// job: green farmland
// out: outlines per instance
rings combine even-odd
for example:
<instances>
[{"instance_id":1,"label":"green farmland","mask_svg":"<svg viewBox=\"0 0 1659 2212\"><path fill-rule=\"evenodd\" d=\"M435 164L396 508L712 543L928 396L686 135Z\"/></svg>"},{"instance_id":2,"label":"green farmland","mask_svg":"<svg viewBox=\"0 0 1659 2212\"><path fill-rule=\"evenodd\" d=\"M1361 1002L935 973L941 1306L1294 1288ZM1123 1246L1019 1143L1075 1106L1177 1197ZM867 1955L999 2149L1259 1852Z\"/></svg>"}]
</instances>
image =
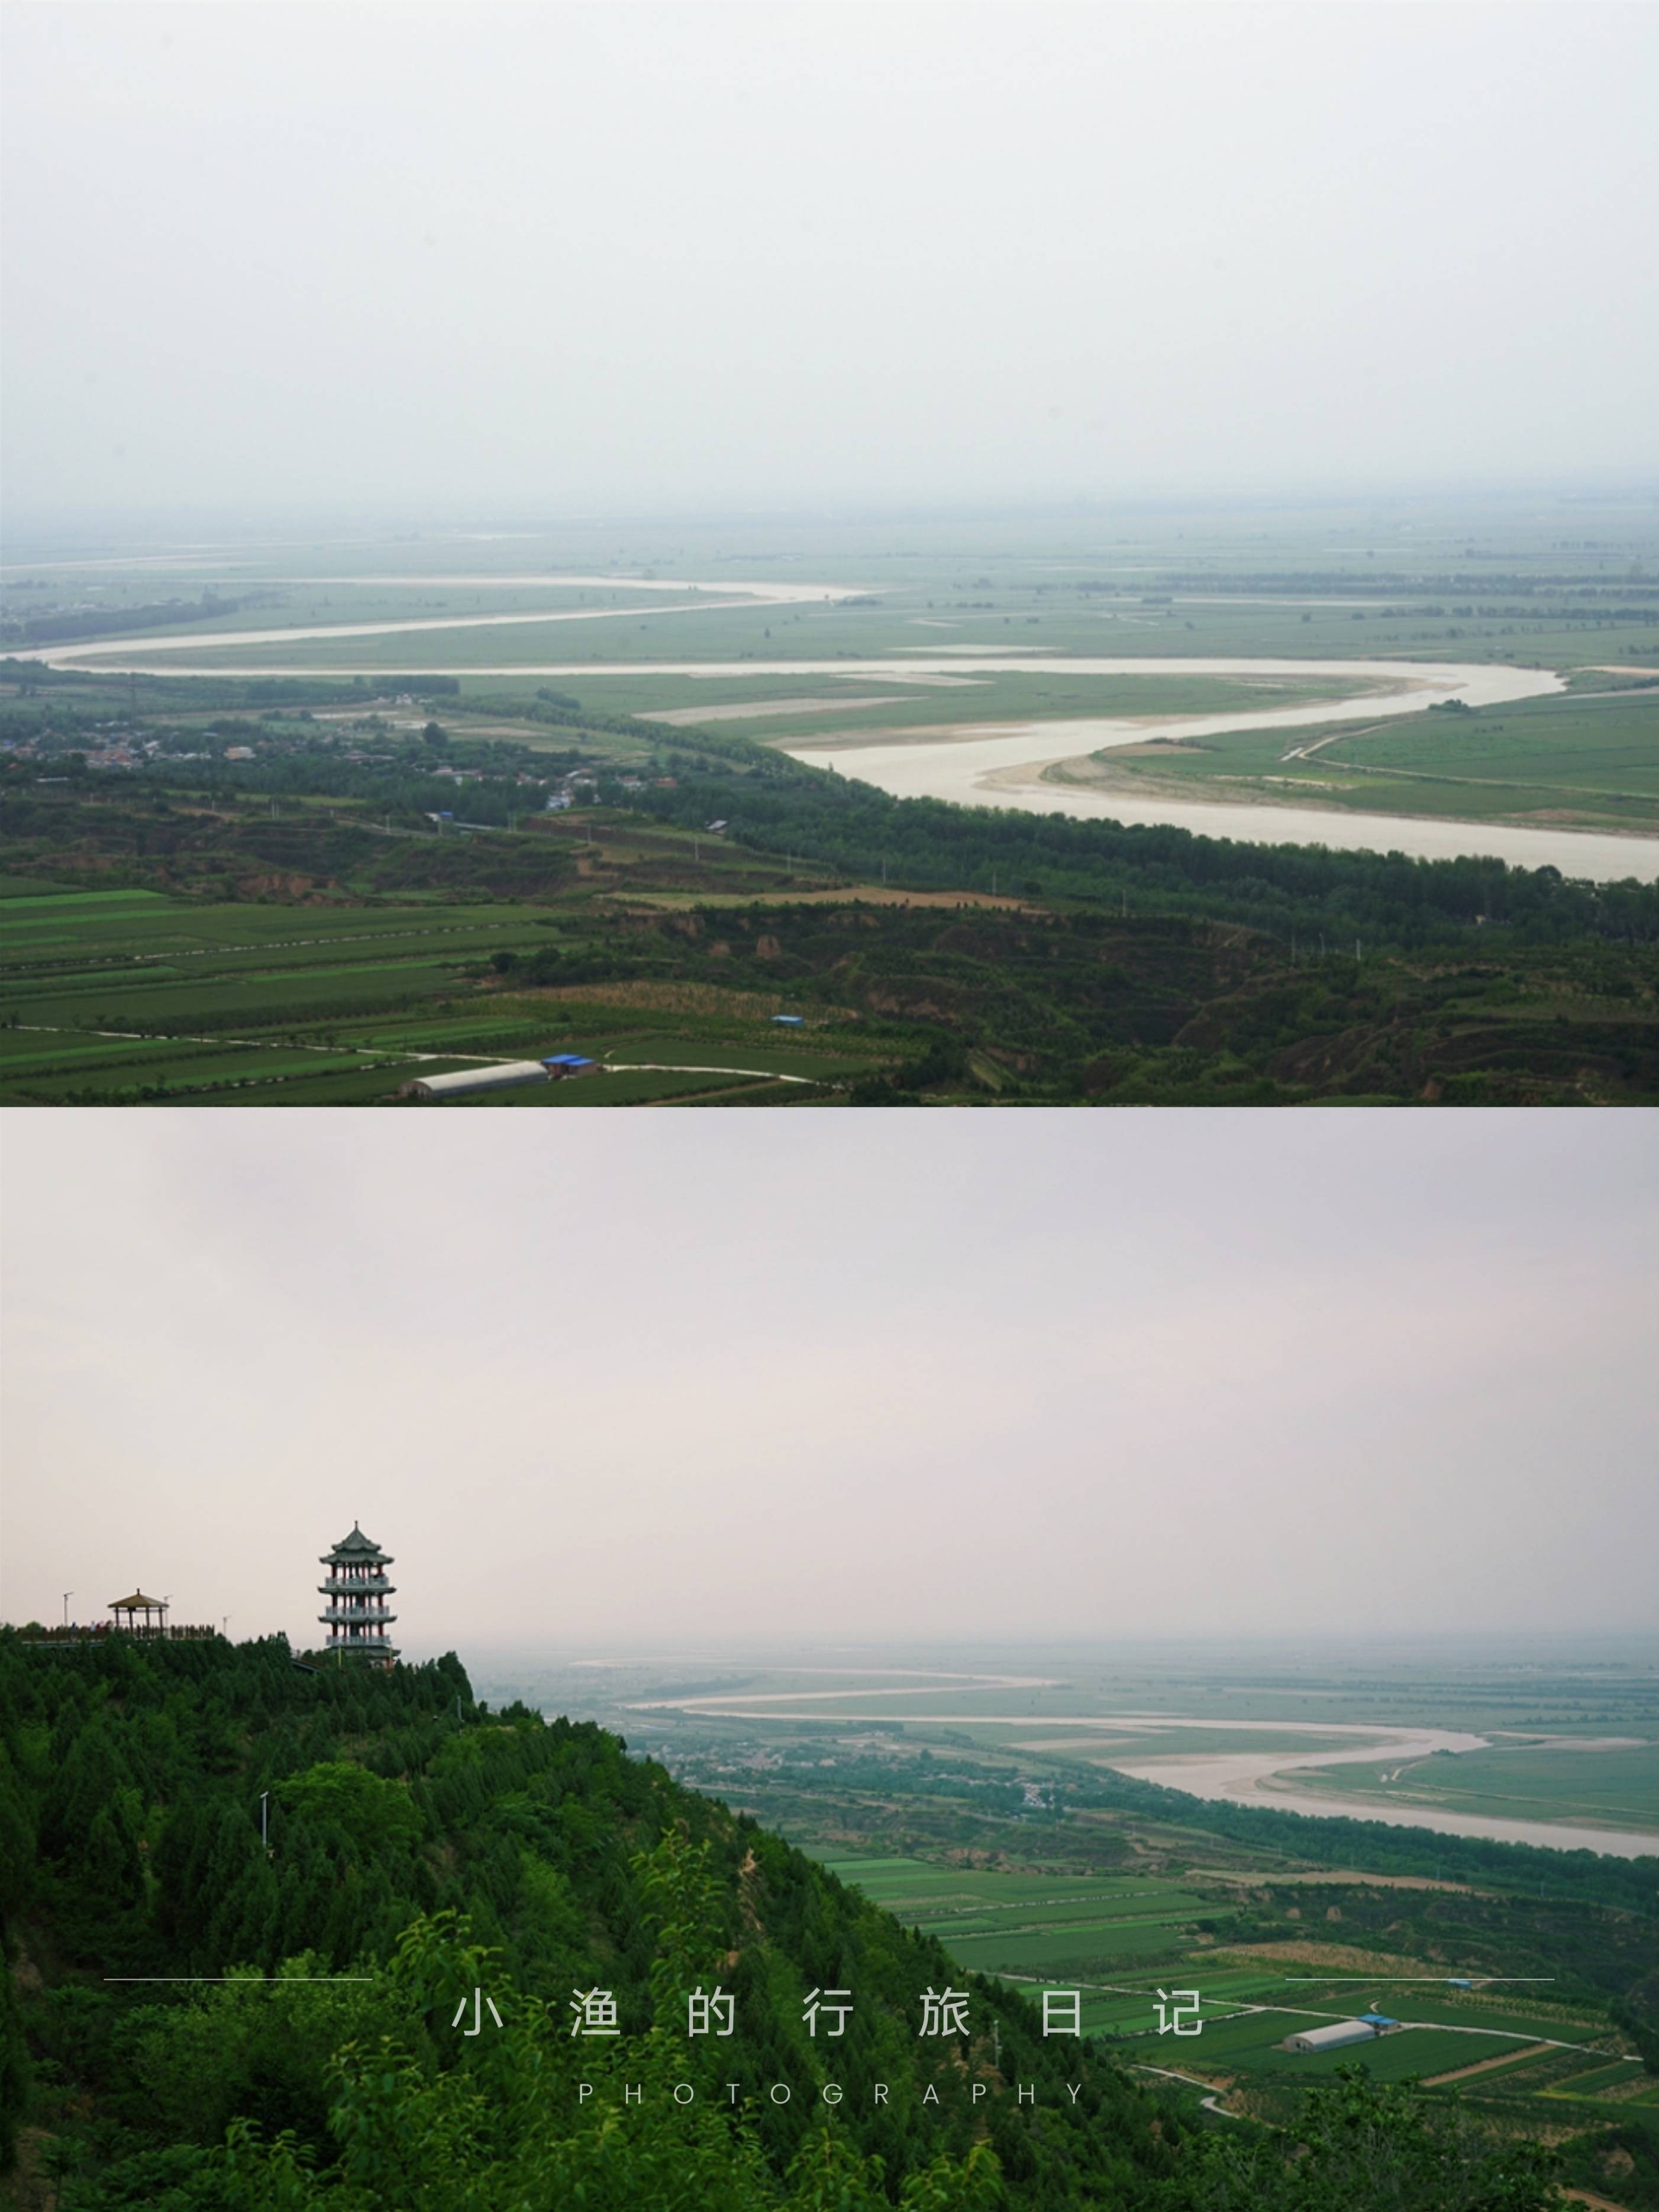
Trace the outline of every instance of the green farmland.
<instances>
[{"instance_id":1,"label":"green farmland","mask_svg":"<svg viewBox=\"0 0 1659 2212\"><path fill-rule=\"evenodd\" d=\"M1137 2057L1242 2088L1244 2104L1357 2064L1380 2082L1426 2080L1496 2061L1505 2093L1624 2102L1645 2077L1595 2009L1559 2002L1549 1977L1516 1986L1455 1990L1428 1972L1402 1978L1381 1957L1373 1979L1239 1959L1227 1951L1227 1929L1239 1909L1202 1891L1156 1877L1097 1877L933 1864L912 1858L830 1858L830 1871L908 1924L939 1940L963 1972L1080 1991L1084 2033L1141 2047ZM1290 2035L1346 2020L1376 2007L1401 2024L1375 2039L1325 2052L1296 2053L1283 2047ZM1195 1992L1200 2033L1175 2035L1171 2014L1160 2029L1158 1992Z\"/></svg>"},{"instance_id":2,"label":"green farmland","mask_svg":"<svg viewBox=\"0 0 1659 2212\"><path fill-rule=\"evenodd\" d=\"M1304 1771L1298 1778L1303 1787L1404 1804L1514 1818L1540 1818L1650 1829L1659 1802L1659 1741L1601 1742L1561 1738L1544 1746L1502 1746L1451 1755L1436 1755L1401 1766L1398 1761Z\"/></svg>"},{"instance_id":3,"label":"green farmland","mask_svg":"<svg viewBox=\"0 0 1659 2212\"><path fill-rule=\"evenodd\" d=\"M574 933L544 910L501 903L339 908L195 903L144 891L26 892L0 902L0 1101L16 1103L367 1103L388 1098L415 1076L491 1061L573 1050L605 1065L599 1078L508 1093L496 1103L637 1105L732 1091L825 1096L873 1064L865 1039L825 1049L821 1024L794 1049L770 1021L776 999L667 989L630 1006L483 988L490 955L556 951Z\"/></svg>"},{"instance_id":4,"label":"green farmland","mask_svg":"<svg viewBox=\"0 0 1659 2212\"><path fill-rule=\"evenodd\" d=\"M763 548L697 525L617 544L577 526L544 539L247 547L232 562L185 550L160 584L142 567L22 565L5 586L9 641L59 659L0 660L0 1100L15 1103L376 1103L421 1073L569 1049L605 1062L603 1078L491 1098L503 1107L698 1104L1627 1104L1659 1099L1659 888L1643 882L1652 838L1599 838L1586 863L1628 880L1580 881L1567 836L1540 846L1558 865L1520 869L1471 852L1432 862L1297 843L1297 805L1639 834L1659 828L1659 613L1644 515L1610 515L1595 555L1522 518L1413 507L1389 543L1369 513L1320 509L1249 532L1223 513L1000 527L990 549L967 526L780 528ZM1364 685L1304 665L1487 659L1556 668L1573 689L1513 706L1366 720L1133 745L1063 769L1139 794L1225 799L1249 841L1080 814L890 795L859 775L861 743L929 746L989 723L1075 723L1054 753L1096 744L1088 720L1300 709ZM1063 665L1066 654L1175 663L1094 677ZM1209 653L1281 663L1243 675L1186 665ZM832 769L806 764L829 737L848 749ZM854 664L897 655L908 665L890 680Z\"/></svg>"},{"instance_id":5,"label":"green farmland","mask_svg":"<svg viewBox=\"0 0 1659 2212\"><path fill-rule=\"evenodd\" d=\"M1102 788L1346 808L1390 814L1420 814L1493 822L1561 823L1651 834L1659 825L1659 689L1595 695L1573 692L1465 712L1428 712L1371 723L1331 723L1276 731L1240 731L1105 750L1052 769L1050 779Z\"/></svg>"}]
</instances>

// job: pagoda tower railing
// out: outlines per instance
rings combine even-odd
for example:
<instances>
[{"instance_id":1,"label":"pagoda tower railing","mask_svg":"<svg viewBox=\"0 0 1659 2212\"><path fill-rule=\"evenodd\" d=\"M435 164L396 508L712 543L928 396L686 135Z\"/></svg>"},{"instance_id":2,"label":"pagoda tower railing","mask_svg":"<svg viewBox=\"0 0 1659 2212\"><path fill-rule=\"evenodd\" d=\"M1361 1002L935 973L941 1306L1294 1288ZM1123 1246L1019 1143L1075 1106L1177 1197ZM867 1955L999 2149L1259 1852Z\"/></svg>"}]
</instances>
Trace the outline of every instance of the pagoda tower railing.
<instances>
[{"instance_id":1,"label":"pagoda tower railing","mask_svg":"<svg viewBox=\"0 0 1659 2212\"><path fill-rule=\"evenodd\" d=\"M353 1532L319 1560L329 1574L319 1590L327 1601L319 1619L328 1632L323 1647L337 1656L389 1666L398 1655L387 1633L397 1617L386 1603L396 1589L384 1571L393 1561L354 1525Z\"/></svg>"}]
</instances>

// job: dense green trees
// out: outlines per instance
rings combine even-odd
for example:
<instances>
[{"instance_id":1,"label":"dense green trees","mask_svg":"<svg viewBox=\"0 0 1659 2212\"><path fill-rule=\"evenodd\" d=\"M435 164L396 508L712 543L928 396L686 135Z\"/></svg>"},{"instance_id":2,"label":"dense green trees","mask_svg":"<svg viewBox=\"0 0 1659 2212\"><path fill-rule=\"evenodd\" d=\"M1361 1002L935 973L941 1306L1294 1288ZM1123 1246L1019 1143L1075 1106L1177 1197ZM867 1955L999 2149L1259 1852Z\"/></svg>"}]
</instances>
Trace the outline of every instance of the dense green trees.
<instances>
[{"instance_id":1,"label":"dense green trees","mask_svg":"<svg viewBox=\"0 0 1659 2212\"><path fill-rule=\"evenodd\" d=\"M1096 2048L1044 2035L1024 1999L953 1968L935 1942L899 1924L753 1822L682 1789L599 1728L475 1706L456 1660L375 1674L295 1668L284 1643L32 1645L0 1632L0 1900L12 1973L0 1978L0 2089L12 2124L27 2103L42 2159L62 2171L62 2212L497 2212L501 2206L581 2205L588 2212L877 2212L1148 2207L1148 2212L1317 2212L1328 2203L1412 2212L1536 2212L1551 2199L1541 2154L1477 2144L1446 2112L1352 2081L1316 2099L1298 2141L1190 2135ZM969 2002L966 2032L919 2035L920 1992L956 1982ZM730 1996L732 2035L690 2033L685 2001L695 1989ZM813 1989L853 1992L842 2035L815 2034L803 2002ZM106 1977L191 1973L215 1979L161 1988Z\"/></svg>"},{"instance_id":2,"label":"dense green trees","mask_svg":"<svg viewBox=\"0 0 1659 2212\"><path fill-rule=\"evenodd\" d=\"M1040 884L1042 896L1096 900L1132 913L1204 916L1289 935L1293 927L1376 947L1447 944L1497 929L1524 943L1561 943L1582 937L1651 942L1659 938L1659 886L1632 883L1600 886L1567 881L1552 866L1531 871L1479 857L1438 860L1288 843L1272 846L1194 836L1184 830L893 797L855 779L823 774L749 745L757 762L709 763L717 774L681 773L676 787L634 794L633 806L692 828L717 814L730 821L729 836L765 851L822 861L868 881L885 866L891 882L915 887L990 890L994 871L1004 890Z\"/></svg>"},{"instance_id":3,"label":"dense green trees","mask_svg":"<svg viewBox=\"0 0 1659 2212\"><path fill-rule=\"evenodd\" d=\"M597 1728L475 1708L456 1662L383 1674L296 1670L283 1644L27 1646L0 1635L0 1753L16 1784L1 1832L8 1937L30 1982L37 1958L52 1969L23 2007L38 2067L34 2107L73 2169L64 2203L217 2204L556 2202L580 2190L592 2205L822 2203L988 2201L997 2168L967 2082L987 2075L994 2043L1042 2108L1027 2130L1036 2205L1107 2203L1120 2180L1173 2170L1145 2099L1100 2058L1046 2044L1023 2001L973 1982L971 2035L924 2044L915 2030L919 1991L950 1980L947 1960L771 1836L686 1791ZM859 1992L850 2033L838 2045L815 2039L801 2014L807 1990L827 1984ZM723 1984L735 2002L733 2039L688 2038L687 1994ZM571 2034L574 1997L602 1986L623 2032L598 2039ZM498 1998L504 2025L469 2038L455 2019L478 1988ZM159 1972L230 1978L164 1991L103 1978ZM0 2079L18 2085L0 2020ZM260 1843L260 1796L269 1796L270 1850Z\"/></svg>"}]
</instances>

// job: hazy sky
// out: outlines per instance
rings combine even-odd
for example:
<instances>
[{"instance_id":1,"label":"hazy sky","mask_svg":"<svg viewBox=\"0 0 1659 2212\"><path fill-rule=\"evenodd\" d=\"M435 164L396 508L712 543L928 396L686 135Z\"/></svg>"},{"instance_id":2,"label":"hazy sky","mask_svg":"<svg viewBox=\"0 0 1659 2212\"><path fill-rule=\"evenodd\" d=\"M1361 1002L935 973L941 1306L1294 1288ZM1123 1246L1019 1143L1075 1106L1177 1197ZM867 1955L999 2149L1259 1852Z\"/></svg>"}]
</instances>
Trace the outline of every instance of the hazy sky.
<instances>
[{"instance_id":1,"label":"hazy sky","mask_svg":"<svg viewBox=\"0 0 1659 2212\"><path fill-rule=\"evenodd\" d=\"M1652 1118L1638 1115L490 1114L339 1115L161 1111L131 1116L11 1113L5 1122L3 1618L94 1617L137 1583L188 1617L315 1640L317 1558L358 1520L396 1559L400 1639L411 1655L535 1642L651 1648L797 1636L867 1639L1638 1629L1656 1625L1653 1350L1659 1222Z\"/></svg>"},{"instance_id":2,"label":"hazy sky","mask_svg":"<svg viewBox=\"0 0 1659 2212\"><path fill-rule=\"evenodd\" d=\"M5 500L14 518L133 506L374 505L415 514L1005 498L1642 475L1659 471L1659 297L1650 279L1659 180L1659 7L1601 4L957 4L957 0L572 5L12 3L5 9Z\"/></svg>"}]
</instances>

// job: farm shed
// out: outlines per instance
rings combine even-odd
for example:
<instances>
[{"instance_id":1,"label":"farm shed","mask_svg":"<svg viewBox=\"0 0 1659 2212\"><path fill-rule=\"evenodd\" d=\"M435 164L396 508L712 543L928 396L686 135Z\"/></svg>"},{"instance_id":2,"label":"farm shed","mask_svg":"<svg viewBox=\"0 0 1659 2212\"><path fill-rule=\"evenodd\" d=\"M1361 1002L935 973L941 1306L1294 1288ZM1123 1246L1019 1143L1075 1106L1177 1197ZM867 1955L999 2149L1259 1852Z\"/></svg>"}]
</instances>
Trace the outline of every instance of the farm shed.
<instances>
[{"instance_id":1,"label":"farm shed","mask_svg":"<svg viewBox=\"0 0 1659 2212\"><path fill-rule=\"evenodd\" d=\"M463 1094L544 1081L549 1073L540 1060L507 1063L440 1073L416 1079L402 1086L401 1095L416 1101L428 1102Z\"/></svg>"},{"instance_id":2,"label":"farm shed","mask_svg":"<svg viewBox=\"0 0 1659 2212\"><path fill-rule=\"evenodd\" d=\"M559 1079L599 1073L599 1063L592 1059L572 1052L545 1056L542 1063L549 1079Z\"/></svg>"},{"instance_id":3,"label":"farm shed","mask_svg":"<svg viewBox=\"0 0 1659 2212\"><path fill-rule=\"evenodd\" d=\"M1353 2019L1311 2030L1297 2032L1286 2039L1285 2047L1292 2051L1308 2053L1327 2051L1373 2039L1381 2031L1364 2019Z\"/></svg>"}]
</instances>

